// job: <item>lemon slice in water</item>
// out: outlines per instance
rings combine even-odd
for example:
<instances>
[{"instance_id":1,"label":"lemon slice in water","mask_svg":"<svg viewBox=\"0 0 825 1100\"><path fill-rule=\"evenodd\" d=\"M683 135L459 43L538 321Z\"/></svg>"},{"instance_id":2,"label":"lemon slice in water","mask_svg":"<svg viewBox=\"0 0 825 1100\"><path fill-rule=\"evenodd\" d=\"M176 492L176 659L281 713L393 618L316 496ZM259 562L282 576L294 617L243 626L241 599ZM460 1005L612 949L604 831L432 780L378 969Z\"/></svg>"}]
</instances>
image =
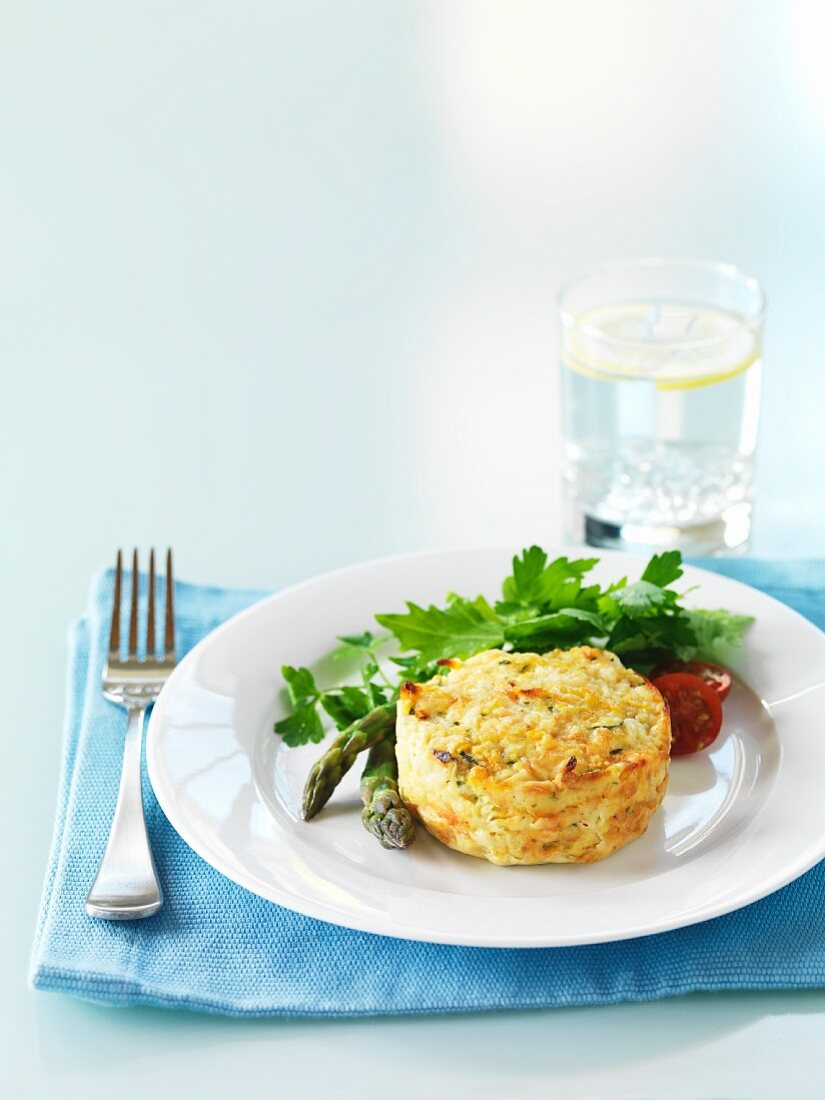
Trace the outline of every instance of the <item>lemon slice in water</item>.
<instances>
[{"instance_id":1,"label":"lemon slice in water","mask_svg":"<svg viewBox=\"0 0 825 1100\"><path fill-rule=\"evenodd\" d=\"M728 380L748 369L761 355L759 335L749 328L741 315L718 308L687 303L632 301L602 306L579 314L564 335L564 358L567 365L578 372L604 380L648 379L662 390L694 388Z\"/></svg>"}]
</instances>

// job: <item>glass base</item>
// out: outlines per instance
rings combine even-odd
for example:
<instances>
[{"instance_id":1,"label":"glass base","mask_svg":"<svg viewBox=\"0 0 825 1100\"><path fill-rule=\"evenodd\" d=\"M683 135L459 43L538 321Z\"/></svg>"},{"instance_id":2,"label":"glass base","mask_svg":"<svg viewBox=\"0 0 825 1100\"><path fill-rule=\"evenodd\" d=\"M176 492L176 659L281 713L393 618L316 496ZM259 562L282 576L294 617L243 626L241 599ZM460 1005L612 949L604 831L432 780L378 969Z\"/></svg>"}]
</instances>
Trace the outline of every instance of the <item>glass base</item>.
<instances>
[{"instance_id":1,"label":"glass base","mask_svg":"<svg viewBox=\"0 0 825 1100\"><path fill-rule=\"evenodd\" d=\"M670 525L656 525L633 522L620 523L602 519L584 513L574 504L570 505L568 532L574 541L599 548L625 550L645 554L657 553L669 549L678 549L686 556L746 554L751 531L751 504L741 503L730 508L718 518L703 524L681 527Z\"/></svg>"}]
</instances>

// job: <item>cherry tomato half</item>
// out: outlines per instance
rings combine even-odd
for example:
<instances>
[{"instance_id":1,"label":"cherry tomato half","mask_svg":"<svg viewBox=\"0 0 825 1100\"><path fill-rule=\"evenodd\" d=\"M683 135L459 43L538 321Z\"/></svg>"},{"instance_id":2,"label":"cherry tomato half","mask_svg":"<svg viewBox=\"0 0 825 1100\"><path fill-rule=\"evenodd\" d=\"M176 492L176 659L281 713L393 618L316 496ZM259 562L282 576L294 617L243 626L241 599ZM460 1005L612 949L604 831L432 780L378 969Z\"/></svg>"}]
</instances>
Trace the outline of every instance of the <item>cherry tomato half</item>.
<instances>
[{"instance_id":1,"label":"cherry tomato half","mask_svg":"<svg viewBox=\"0 0 825 1100\"><path fill-rule=\"evenodd\" d=\"M651 680L673 673L687 673L698 677L711 686L717 693L721 701L729 695L732 684L732 675L725 667L715 663L697 659L686 661L675 660L661 664L654 669L650 676Z\"/></svg>"},{"instance_id":2,"label":"cherry tomato half","mask_svg":"<svg viewBox=\"0 0 825 1100\"><path fill-rule=\"evenodd\" d=\"M700 751L712 743L717 737L722 725L722 707L719 695L708 683L696 676L685 672L674 672L659 677L653 681L653 686L659 690L669 706L672 732L671 755L682 755Z\"/></svg>"}]
</instances>

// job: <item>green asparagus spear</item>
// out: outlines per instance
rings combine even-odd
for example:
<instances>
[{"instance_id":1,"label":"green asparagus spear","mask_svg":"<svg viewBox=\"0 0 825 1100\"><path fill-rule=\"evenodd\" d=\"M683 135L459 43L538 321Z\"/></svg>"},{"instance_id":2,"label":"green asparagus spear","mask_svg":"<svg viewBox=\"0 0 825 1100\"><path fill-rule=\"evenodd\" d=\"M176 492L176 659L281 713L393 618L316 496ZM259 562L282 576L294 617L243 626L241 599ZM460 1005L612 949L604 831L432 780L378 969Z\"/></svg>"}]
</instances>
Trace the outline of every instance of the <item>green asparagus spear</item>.
<instances>
[{"instance_id":1,"label":"green asparagus spear","mask_svg":"<svg viewBox=\"0 0 825 1100\"><path fill-rule=\"evenodd\" d=\"M322 809L345 773L349 770L359 753L370 748L394 729L396 707L392 704L376 708L344 730L314 765L310 772L303 793L302 809L304 820L310 820Z\"/></svg>"},{"instance_id":2,"label":"green asparagus spear","mask_svg":"<svg viewBox=\"0 0 825 1100\"><path fill-rule=\"evenodd\" d=\"M415 829L412 815L401 800L397 782L398 771L395 750L395 735L388 735L370 749L360 784L361 795L364 806L362 813L362 821L367 830L377 838L385 849L399 849L408 847L414 839Z\"/></svg>"}]
</instances>

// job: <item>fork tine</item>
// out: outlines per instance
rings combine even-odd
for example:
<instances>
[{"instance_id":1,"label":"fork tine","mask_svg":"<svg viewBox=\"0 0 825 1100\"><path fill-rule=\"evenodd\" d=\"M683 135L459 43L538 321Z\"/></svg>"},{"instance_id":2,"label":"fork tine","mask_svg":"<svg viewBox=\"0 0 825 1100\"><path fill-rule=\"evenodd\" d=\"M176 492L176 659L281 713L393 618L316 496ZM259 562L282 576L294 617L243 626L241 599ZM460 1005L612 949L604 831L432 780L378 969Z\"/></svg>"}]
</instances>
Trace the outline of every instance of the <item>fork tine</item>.
<instances>
[{"instance_id":1,"label":"fork tine","mask_svg":"<svg viewBox=\"0 0 825 1100\"><path fill-rule=\"evenodd\" d=\"M165 630L164 659L174 661L175 655L174 616L174 585L171 547L167 552L166 569L166 581L165 588L166 592L165 611Z\"/></svg>"},{"instance_id":2,"label":"fork tine","mask_svg":"<svg viewBox=\"0 0 825 1100\"><path fill-rule=\"evenodd\" d=\"M148 584L148 612L146 642L146 657L151 661L155 659L156 646L155 629L155 560L154 549L150 549Z\"/></svg>"},{"instance_id":3,"label":"fork tine","mask_svg":"<svg viewBox=\"0 0 825 1100\"><path fill-rule=\"evenodd\" d=\"M131 603L129 634L129 644L128 657L132 659L136 658L137 650L137 629L138 607L139 587L138 564L138 553L136 548L133 554Z\"/></svg>"},{"instance_id":4,"label":"fork tine","mask_svg":"<svg viewBox=\"0 0 825 1100\"><path fill-rule=\"evenodd\" d=\"M122 581L122 553L120 548L117 553L114 586L113 604L111 621L109 649L110 657L117 658L120 644L120 612Z\"/></svg>"}]
</instances>

